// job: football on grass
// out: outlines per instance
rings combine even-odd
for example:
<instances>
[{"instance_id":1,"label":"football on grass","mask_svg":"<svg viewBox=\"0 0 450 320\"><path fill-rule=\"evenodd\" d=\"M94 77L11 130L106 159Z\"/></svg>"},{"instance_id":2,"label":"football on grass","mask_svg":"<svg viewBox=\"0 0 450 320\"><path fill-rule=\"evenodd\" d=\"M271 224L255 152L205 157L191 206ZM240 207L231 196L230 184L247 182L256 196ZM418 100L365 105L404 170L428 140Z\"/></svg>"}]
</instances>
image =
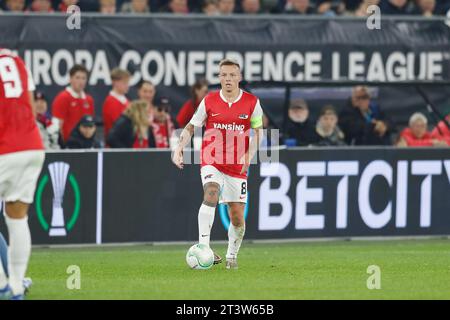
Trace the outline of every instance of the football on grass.
<instances>
[{"instance_id":1,"label":"football on grass","mask_svg":"<svg viewBox=\"0 0 450 320\"><path fill-rule=\"evenodd\" d=\"M202 270L211 268L214 262L214 255L212 250L207 245L201 244L195 244L189 249L186 255L186 261L189 267L193 269L198 269Z\"/></svg>"}]
</instances>

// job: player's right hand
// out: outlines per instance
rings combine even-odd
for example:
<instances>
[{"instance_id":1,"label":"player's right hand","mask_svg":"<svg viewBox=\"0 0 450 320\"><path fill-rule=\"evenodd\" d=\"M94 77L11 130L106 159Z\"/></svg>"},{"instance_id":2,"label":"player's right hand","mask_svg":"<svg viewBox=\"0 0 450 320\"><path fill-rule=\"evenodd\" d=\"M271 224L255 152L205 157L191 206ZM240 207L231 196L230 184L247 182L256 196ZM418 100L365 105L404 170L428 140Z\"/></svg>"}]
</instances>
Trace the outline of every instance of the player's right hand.
<instances>
[{"instance_id":1,"label":"player's right hand","mask_svg":"<svg viewBox=\"0 0 450 320\"><path fill-rule=\"evenodd\" d=\"M172 161L179 169L183 169L184 165L183 160L183 151L184 150L176 148L178 149L175 149L173 154Z\"/></svg>"}]
</instances>

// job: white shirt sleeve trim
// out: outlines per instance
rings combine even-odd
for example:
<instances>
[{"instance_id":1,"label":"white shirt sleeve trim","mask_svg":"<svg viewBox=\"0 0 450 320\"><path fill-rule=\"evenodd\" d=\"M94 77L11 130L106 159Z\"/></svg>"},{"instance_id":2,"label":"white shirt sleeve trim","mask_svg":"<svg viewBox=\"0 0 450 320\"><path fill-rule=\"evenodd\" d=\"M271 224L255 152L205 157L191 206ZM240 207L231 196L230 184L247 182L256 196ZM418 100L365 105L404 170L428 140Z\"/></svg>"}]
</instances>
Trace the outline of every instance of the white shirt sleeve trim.
<instances>
[{"instance_id":1,"label":"white shirt sleeve trim","mask_svg":"<svg viewBox=\"0 0 450 320\"><path fill-rule=\"evenodd\" d=\"M36 89L36 87L31 73L29 69L27 68L26 67L28 82L28 91L35 91Z\"/></svg>"},{"instance_id":2,"label":"white shirt sleeve trim","mask_svg":"<svg viewBox=\"0 0 450 320\"><path fill-rule=\"evenodd\" d=\"M201 127L205 124L207 117L205 101L205 99L203 99L200 103L196 111L190 121L190 125L191 124L194 126Z\"/></svg>"}]
</instances>

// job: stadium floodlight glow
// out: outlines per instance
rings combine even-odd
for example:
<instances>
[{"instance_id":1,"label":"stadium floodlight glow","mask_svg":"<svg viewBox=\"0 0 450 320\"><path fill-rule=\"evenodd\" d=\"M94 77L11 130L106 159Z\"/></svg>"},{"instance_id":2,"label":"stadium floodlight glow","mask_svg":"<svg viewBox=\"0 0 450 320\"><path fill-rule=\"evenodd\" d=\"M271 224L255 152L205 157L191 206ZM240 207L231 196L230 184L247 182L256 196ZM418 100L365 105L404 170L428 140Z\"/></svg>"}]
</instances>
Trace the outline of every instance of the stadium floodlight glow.
<instances>
[{"instance_id":1,"label":"stadium floodlight glow","mask_svg":"<svg viewBox=\"0 0 450 320\"><path fill-rule=\"evenodd\" d=\"M66 232L65 228L63 207L62 207L64 192L70 166L69 164L62 162L55 162L48 166L52 183L53 188L54 196L52 203L52 213L51 226L49 232L49 236L66 236Z\"/></svg>"}]
</instances>

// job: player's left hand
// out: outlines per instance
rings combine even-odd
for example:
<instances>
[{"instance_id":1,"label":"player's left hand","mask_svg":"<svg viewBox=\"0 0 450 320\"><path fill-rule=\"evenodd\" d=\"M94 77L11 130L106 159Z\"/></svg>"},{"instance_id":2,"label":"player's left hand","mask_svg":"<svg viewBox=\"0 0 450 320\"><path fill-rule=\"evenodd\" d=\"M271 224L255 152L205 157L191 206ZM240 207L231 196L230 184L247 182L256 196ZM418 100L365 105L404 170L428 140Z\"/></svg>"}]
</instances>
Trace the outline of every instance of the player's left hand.
<instances>
[{"instance_id":1,"label":"player's left hand","mask_svg":"<svg viewBox=\"0 0 450 320\"><path fill-rule=\"evenodd\" d=\"M179 148L175 149L173 154L172 161L179 169L183 169L184 165L183 160L183 150Z\"/></svg>"}]
</instances>

